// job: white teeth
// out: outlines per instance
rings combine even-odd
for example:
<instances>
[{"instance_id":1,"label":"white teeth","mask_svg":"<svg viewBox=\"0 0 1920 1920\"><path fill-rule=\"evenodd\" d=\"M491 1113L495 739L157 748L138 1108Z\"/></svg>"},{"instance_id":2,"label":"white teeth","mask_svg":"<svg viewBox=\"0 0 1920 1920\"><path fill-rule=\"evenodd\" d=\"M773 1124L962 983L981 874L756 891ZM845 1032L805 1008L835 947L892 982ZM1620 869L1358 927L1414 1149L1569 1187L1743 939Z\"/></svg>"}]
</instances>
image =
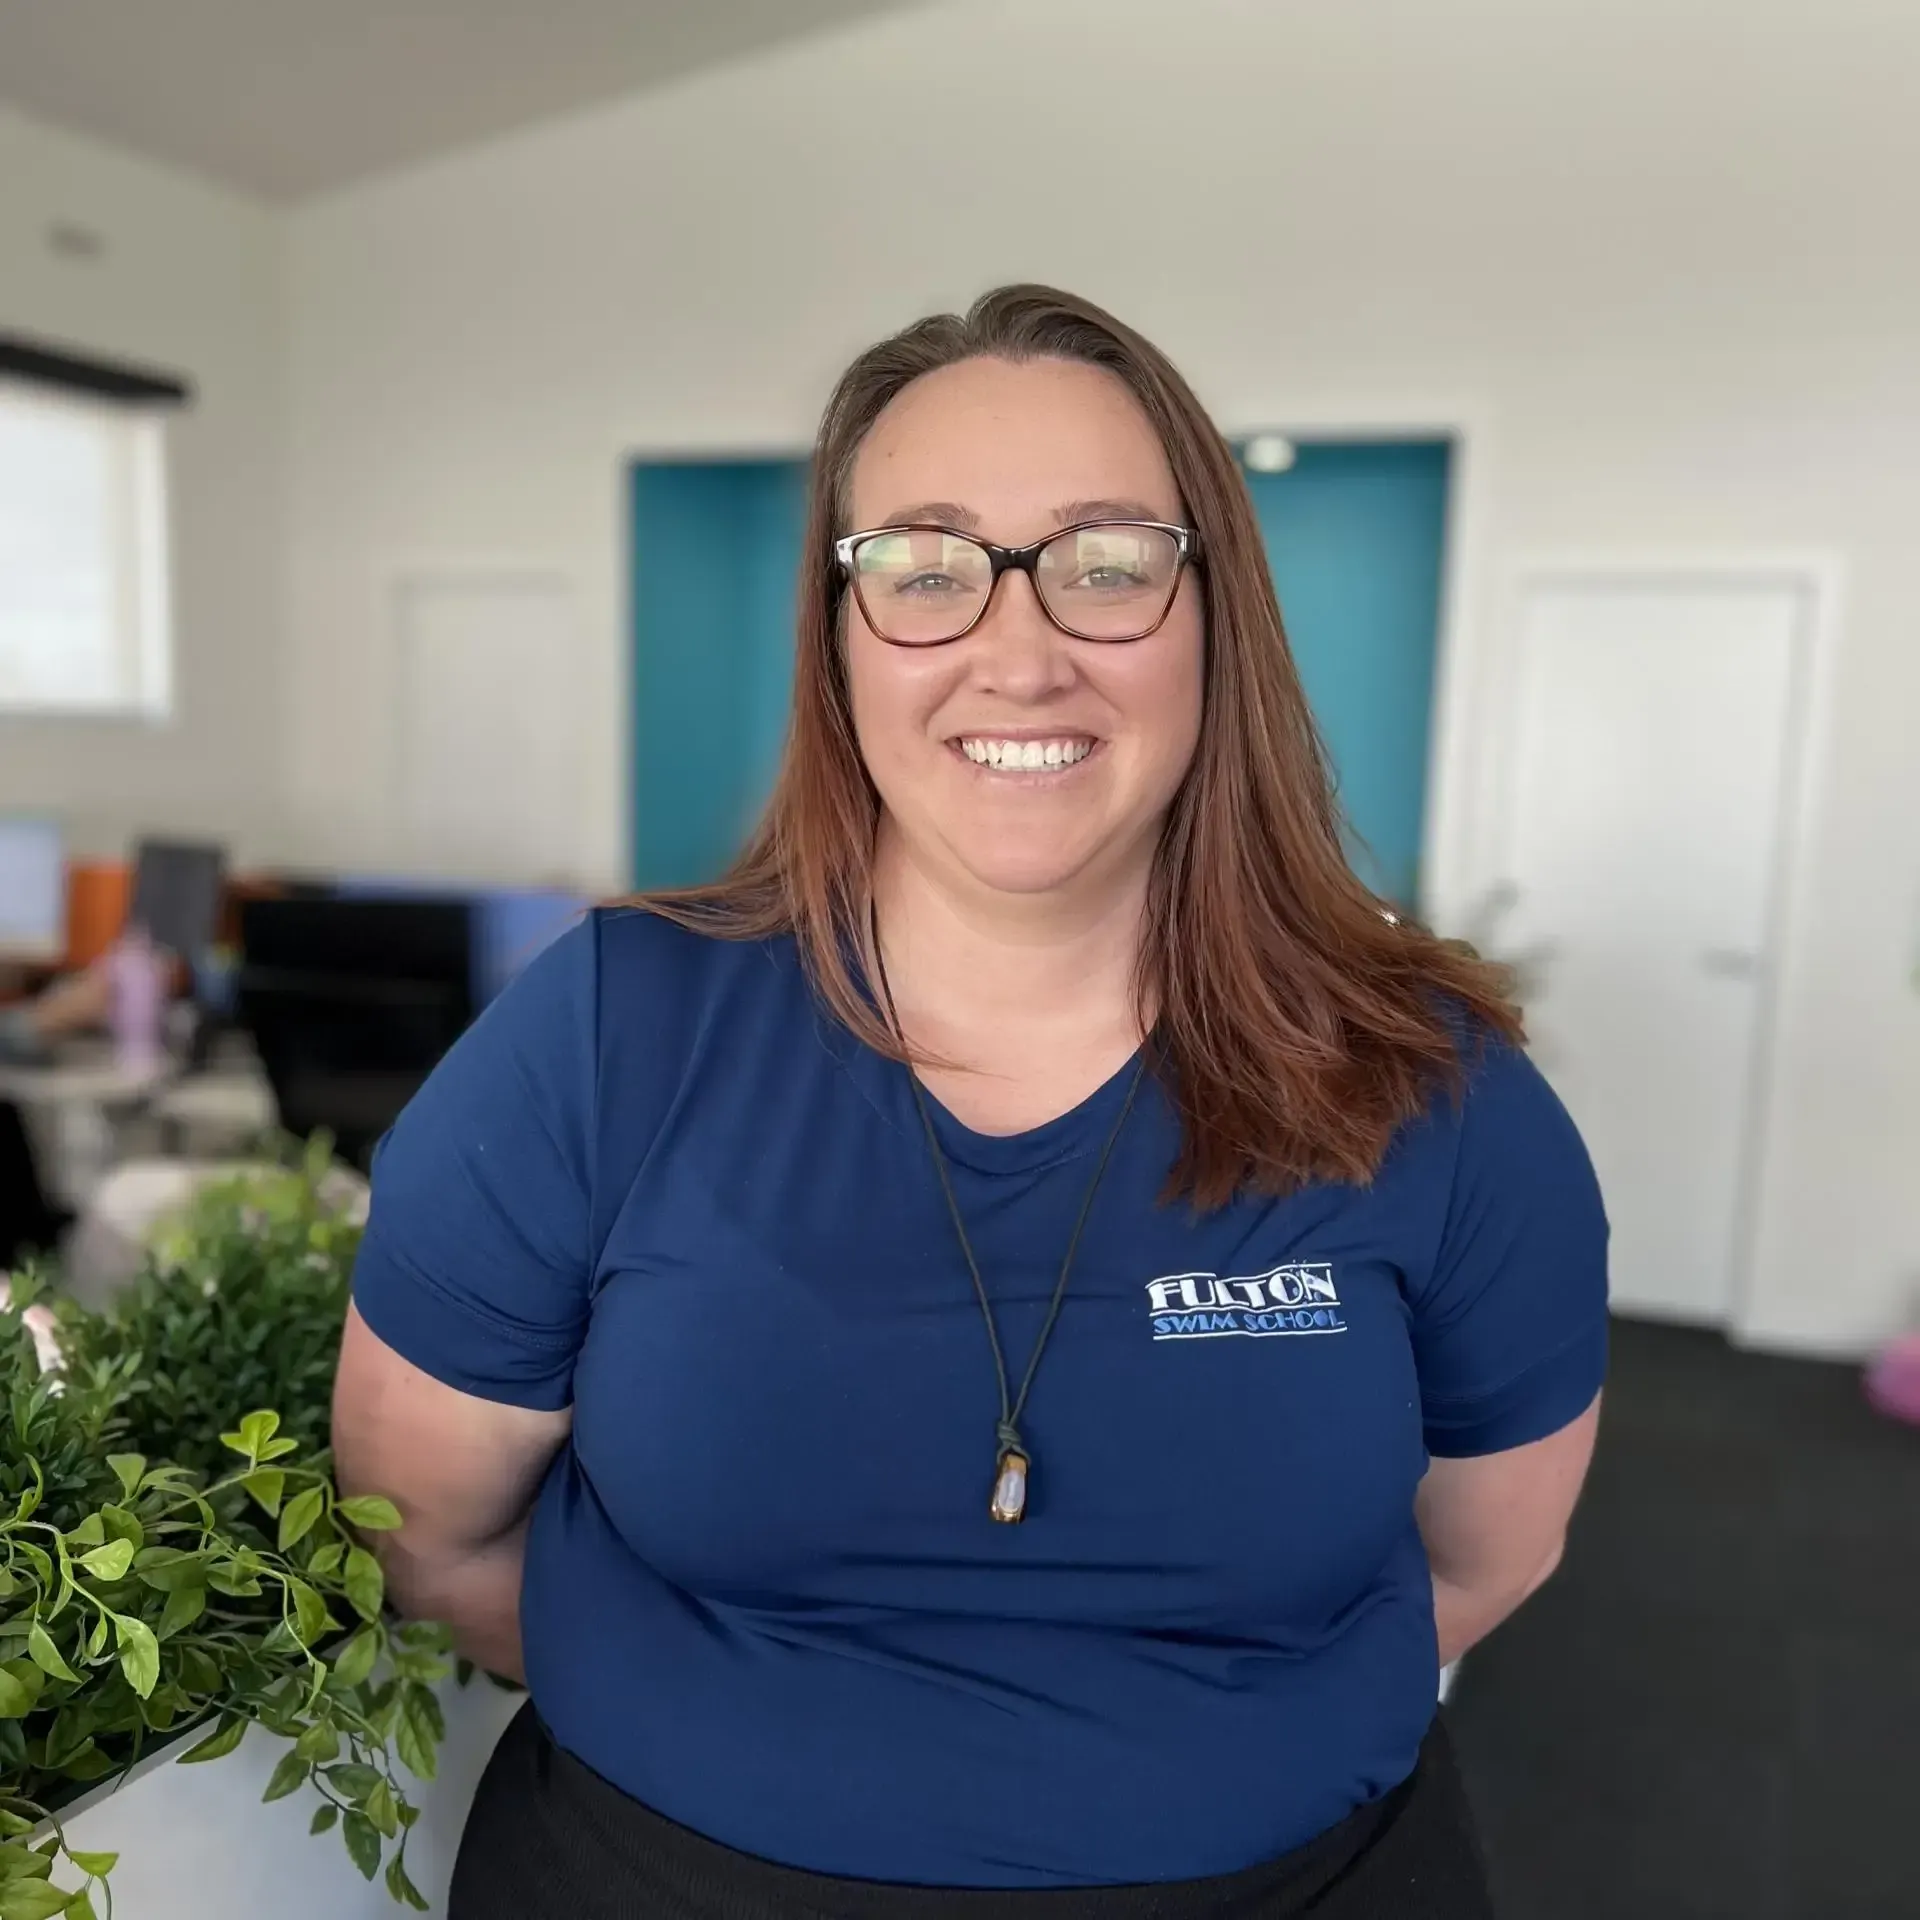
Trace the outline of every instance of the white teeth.
<instances>
[{"instance_id":1,"label":"white teeth","mask_svg":"<svg viewBox=\"0 0 1920 1920\"><path fill-rule=\"evenodd\" d=\"M1071 767L1090 755L1094 742L1085 738L1067 738L1045 741L1017 741L978 737L964 737L958 743L965 756L976 764L1003 770L1038 771Z\"/></svg>"}]
</instances>

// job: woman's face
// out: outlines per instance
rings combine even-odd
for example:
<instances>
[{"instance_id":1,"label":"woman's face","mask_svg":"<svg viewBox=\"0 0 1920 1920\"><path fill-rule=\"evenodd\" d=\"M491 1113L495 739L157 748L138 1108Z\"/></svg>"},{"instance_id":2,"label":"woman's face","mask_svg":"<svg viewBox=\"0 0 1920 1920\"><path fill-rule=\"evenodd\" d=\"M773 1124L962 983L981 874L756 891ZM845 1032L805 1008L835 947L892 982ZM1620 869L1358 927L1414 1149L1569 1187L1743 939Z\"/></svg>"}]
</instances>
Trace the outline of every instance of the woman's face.
<instances>
[{"instance_id":1,"label":"woman's face","mask_svg":"<svg viewBox=\"0 0 1920 1920\"><path fill-rule=\"evenodd\" d=\"M894 828L918 863L977 889L1029 895L1135 882L1150 861L1166 811L1191 761L1201 721L1204 635L1199 584L1188 567L1163 625L1141 640L1111 644L1073 638L1051 624L1026 573L1003 573L981 624L952 643L911 649L880 640L851 593L845 606L851 704L861 752ZM894 399L864 440L851 476L853 530L930 520L1005 546L1023 546L1076 521L1107 518L1183 523L1185 516L1162 445L1137 402L1117 377L1075 361L977 358L922 377Z\"/></svg>"}]
</instances>

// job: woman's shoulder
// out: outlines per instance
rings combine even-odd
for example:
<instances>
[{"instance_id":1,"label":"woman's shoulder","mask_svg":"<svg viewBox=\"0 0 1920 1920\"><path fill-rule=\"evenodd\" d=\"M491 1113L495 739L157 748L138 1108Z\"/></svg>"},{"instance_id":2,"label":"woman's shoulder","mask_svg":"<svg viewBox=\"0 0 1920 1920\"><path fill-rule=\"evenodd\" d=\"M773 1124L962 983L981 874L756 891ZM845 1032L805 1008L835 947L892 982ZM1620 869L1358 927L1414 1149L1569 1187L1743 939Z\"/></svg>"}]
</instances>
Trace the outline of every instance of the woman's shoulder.
<instances>
[{"instance_id":1,"label":"woman's shoulder","mask_svg":"<svg viewBox=\"0 0 1920 1920\"><path fill-rule=\"evenodd\" d=\"M658 1029L666 1019L696 1016L702 1004L760 986L777 985L800 972L792 938L732 939L702 932L641 903L618 903L591 907L523 965L515 979L488 1008L480 1024L538 1028L559 1025L602 1033L610 1025L634 1024Z\"/></svg>"},{"instance_id":2,"label":"woman's shoulder","mask_svg":"<svg viewBox=\"0 0 1920 1920\"><path fill-rule=\"evenodd\" d=\"M1555 1090L1530 1051L1524 1037L1503 1033L1483 1022L1462 1019L1457 1028L1459 1067L1458 1125L1478 1136L1528 1135L1543 1127L1553 1133L1574 1135L1573 1122Z\"/></svg>"},{"instance_id":3,"label":"woman's shoulder","mask_svg":"<svg viewBox=\"0 0 1920 1920\"><path fill-rule=\"evenodd\" d=\"M622 904L590 908L523 965L444 1057L413 1107L455 1126L537 1107L568 1137L577 1136L600 1106L599 1088L609 1083L619 1088L623 1109L668 1095L706 1048L726 1045L744 1031L786 1024L800 971L790 940L731 940L700 933L645 907Z\"/></svg>"},{"instance_id":4,"label":"woman's shoulder","mask_svg":"<svg viewBox=\"0 0 1920 1920\"><path fill-rule=\"evenodd\" d=\"M1437 1090L1422 1123L1407 1129L1400 1164L1456 1212L1488 1199L1497 1210L1556 1211L1570 1216L1598 1216L1600 1204L1594 1169L1577 1123L1521 1036L1502 1032L1487 1023L1463 1019L1456 1024L1457 1070L1450 1085Z\"/></svg>"},{"instance_id":5,"label":"woman's shoulder","mask_svg":"<svg viewBox=\"0 0 1920 1920\"><path fill-rule=\"evenodd\" d=\"M1393 1157L1403 1163L1414 1161L1437 1173L1457 1173L1476 1168L1538 1164L1542 1158L1585 1161L1585 1150L1573 1119L1521 1036L1508 1033L1462 1009L1449 1009L1447 1024L1455 1047L1451 1071L1435 1073L1424 1110L1401 1130Z\"/></svg>"},{"instance_id":6,"label":"woman's shoulder","mask_svg":"<svg viewBox=\"0 0 1920 1920\"><path fill-rule=\"evenodd\" d=\"M796 942L787 934L752 939L705 929L641 899L592 908L588 921L602 985L642 984L657 987L679 986L696 991L709 990L737 978L784 973L797 966Z\"/></svg>"},{"instance_id":7,"label":"woman's shoulder","mask_svg":"<svg viewBox=\"0 0 1920 1920\"><path fill-rule=\"evenodd\" d=\"M590 949L595 1023L603 1035L635 1030L656 1041L664 1033L691 1034L751 1003L763 1012L791 1004L795 1010L811 1004L796 943L790 934L748 939L706 931L642 901L594 908L577 935Z\"/></svg>"}]
</instances>

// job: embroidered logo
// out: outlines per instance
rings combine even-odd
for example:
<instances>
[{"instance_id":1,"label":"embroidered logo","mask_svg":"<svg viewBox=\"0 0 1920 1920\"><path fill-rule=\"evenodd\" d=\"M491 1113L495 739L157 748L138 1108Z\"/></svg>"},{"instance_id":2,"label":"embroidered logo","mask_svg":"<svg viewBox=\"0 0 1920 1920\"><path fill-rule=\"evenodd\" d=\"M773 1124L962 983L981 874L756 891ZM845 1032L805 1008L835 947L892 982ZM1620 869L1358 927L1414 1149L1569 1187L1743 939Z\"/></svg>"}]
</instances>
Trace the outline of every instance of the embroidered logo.
<instances>
[{"instance_id":1,"label":"embroidered logo","mask_svg":"<svg viewBox=\"0 0 1920 1920\"><path fill-rule=\"evenodd\" d=\"M1330 1263L1289 1263L1255 1276L1220 1277L1210 1273L1188 1273L1157 1278L1146 1284L1154 1341L1235 1336L1262 1337L1333 1334L1347 1330Z\"/></svg>"}]
</instances>

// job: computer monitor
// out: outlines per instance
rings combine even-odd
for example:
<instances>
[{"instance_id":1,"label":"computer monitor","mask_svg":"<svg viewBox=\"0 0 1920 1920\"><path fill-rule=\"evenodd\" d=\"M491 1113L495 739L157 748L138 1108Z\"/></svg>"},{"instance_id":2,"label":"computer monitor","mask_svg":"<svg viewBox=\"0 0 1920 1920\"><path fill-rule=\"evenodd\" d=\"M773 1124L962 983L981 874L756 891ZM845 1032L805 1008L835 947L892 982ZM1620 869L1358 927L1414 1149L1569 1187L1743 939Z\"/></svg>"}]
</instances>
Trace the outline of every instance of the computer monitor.
<instances>
[{"instance_id":1,"label":"computer monitor","mask_svg":"<svg viewBox=\"0 0 1920 1920\"><path fill-rule=\"evenodd\" d=\"M62 834L57 822L41 816L0 815L0 961L57 965L65 955L67 944L66 872Z\"/></svg>"},{"instance_id":2,"label":"computer monitor","mask_svg":"<svg viewBox=\"0 0 1920 1920\"><path fill-rule=\"evenodd\" d=\"M142 926L155 944L189 961L197 958L215 943L225 878L225 850L217 845L147 839L137 845L129 920Z\"/></svg>"},{"instance_id":3,"label":"computer monitor","mask_svg":"<svg viewBox=\"0 0 1920 1920\"><path fill-rule=\"evenodd\" d=\"M490 1004L547 945L586 914L594 903L588 896L551 888L466 887L451 882L423 883L396 876L348 874L334 883L333 896L343 899L401 898L464 901L472 905L473 1003L476 1012Z\"/></svg>"},{"instance_id":4,"label":"computer monitor","mask_svg":"<svg viewBox=\"0 0 1920 1920\"><path fill-rule=\"evenodd\" d=\"M265 898L244 900L239 908L243 958L236 992L241 1023L251 1031L286 1130L303 1136L325 1129L345 1159L365 1165L375 1144L473 1016L473 912L465 902L389 896L385 898Z\"/></svg>"}]
</instances>

